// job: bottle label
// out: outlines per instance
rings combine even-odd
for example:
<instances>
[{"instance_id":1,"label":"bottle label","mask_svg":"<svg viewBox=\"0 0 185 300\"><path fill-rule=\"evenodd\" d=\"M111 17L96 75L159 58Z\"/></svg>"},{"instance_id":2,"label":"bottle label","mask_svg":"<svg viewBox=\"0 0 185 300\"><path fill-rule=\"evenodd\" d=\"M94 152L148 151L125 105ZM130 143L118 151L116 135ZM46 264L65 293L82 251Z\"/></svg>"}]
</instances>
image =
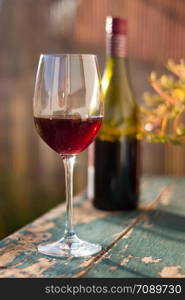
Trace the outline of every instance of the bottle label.
<instances>
[{"instance_id":1,"label":"bottle label","mask_svg":"<svg viewBox=\"0 0 185 300\"><path fill-rule=\"evenodd\" d=\"M107 56L116 57L126 57L127 55L127 36L122 34L117 34L111 35L107 35L106 42L106 54Z\"/></svg>"}]
</instances>

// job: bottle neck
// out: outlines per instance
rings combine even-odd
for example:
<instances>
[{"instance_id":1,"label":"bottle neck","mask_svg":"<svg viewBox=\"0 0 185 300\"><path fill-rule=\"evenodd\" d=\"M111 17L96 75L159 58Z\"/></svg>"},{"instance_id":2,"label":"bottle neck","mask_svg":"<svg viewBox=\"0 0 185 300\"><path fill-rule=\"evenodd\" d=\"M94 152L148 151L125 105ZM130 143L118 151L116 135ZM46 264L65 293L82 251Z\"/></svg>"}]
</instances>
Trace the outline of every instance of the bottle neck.
<instances>
[{"instance_id":1,"label":"bottle neck","mask_svg":"<svg viewBox=\"0 0 185 300\"><path fill-rule=\"evenodd\" d=\"M127 57L127 35L119 34L107 34L106 39L106 57L108 58L112 57L113 58L123 58Z\"/></svg>"}]
</instances>

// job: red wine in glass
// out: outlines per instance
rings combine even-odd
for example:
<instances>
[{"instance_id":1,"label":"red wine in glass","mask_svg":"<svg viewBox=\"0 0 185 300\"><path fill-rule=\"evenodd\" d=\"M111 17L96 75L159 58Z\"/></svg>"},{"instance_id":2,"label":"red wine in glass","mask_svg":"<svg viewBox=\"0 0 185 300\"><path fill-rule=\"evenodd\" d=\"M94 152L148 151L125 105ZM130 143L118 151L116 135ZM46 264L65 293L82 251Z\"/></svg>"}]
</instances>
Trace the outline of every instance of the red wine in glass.
<instances>
[{"instance_id":1,"label":"red wine in glass","mask_svg":"<svg viewBox=\"0 0 185 300\"><path fill-rule=\"evenodd\" d=\"M95 116L84 119L74 116L69 116L65 117L55 116L34 117L35 125L40 136L51 148L61 155L68 155L77 154L83 151L92 141L95 137L101 125L102 121L102 117L97 117Z\"/></svg>"},{"instance_id":2,"label":"red wine in glass","mask_svg":"<svg viewBox=\"0 0 185 300\"><path fill-rule=\"evenodd\" d=\"M43 141L61 156L64 166L65 174L66 196L66 201L65 228L63 236L58 240L38 245L38 251L43 254L56 257L87 257L101 251L101 245L82 240L76 235L73 224L73 173L76 155L85 150L95 137L98 132L102 122L103 112L103 106L100 74L98 66L97 57L91 54L43 54L40 56L37 73L33 101L33 112L35 125L38 132Z\"/></svg>"}]
</instances>

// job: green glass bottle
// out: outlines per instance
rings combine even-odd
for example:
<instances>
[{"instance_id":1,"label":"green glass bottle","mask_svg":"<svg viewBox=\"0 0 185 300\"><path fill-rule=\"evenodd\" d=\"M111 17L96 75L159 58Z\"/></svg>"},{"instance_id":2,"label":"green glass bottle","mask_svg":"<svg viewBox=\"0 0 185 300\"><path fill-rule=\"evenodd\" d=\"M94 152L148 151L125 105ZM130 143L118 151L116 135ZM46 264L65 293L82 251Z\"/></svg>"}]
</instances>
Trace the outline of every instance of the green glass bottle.
<instances>
[{"instance_id":1,"label":"green glass bottle","mask_svg":"<svg viewBox=\"0 0 185 300\"><path fill-rule=\"evenodd\" d=\"M133 209L137 207L139 196L139 165L140 157L139 153L140 146L136 137L138 125L138 108L133 96L131 88L129 83L127 69L127 19L107 17L106 22L106 54L107 58L105 70L102 81L102 85L104 101L104 118L100 133L97 138L95 144L95 179L94 184L95 188L94 199L94 205L98 208L108 210Z\"/></svg>"}]
</instances>

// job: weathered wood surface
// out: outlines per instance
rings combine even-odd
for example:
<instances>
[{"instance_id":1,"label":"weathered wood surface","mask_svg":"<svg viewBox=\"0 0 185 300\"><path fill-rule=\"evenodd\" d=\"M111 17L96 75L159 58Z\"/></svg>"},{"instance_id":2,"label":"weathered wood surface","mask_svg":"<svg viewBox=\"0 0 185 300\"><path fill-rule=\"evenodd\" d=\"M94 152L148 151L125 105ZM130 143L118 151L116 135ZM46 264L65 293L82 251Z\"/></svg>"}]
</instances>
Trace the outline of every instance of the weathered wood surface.
<instances>
[{"instance_id":1,"label":"weathered wood surface","mask_svg":"<svg viewBox=\"0 0 185 300\"><path fill-rule=\"evenodd\" d=\"M171 177L145 177L142 182L141 187L141 206L139 210L130 212L107 212L96 210L88 200L76 202L74 211L75 217L76 230L79 236L83 239L102 244L103 250L96 256L89 258L75 258L61 259L49 257L39 254L36 247L41 241L54 240L58 239L63 234L65 219L65 206L63 205L57 207L45 215L0 242L0 277L57 277L61 278L68 277L185 277L185 250L184 246L185 238L185 178L178 179Z\"/></svg>"}]
</instances>

